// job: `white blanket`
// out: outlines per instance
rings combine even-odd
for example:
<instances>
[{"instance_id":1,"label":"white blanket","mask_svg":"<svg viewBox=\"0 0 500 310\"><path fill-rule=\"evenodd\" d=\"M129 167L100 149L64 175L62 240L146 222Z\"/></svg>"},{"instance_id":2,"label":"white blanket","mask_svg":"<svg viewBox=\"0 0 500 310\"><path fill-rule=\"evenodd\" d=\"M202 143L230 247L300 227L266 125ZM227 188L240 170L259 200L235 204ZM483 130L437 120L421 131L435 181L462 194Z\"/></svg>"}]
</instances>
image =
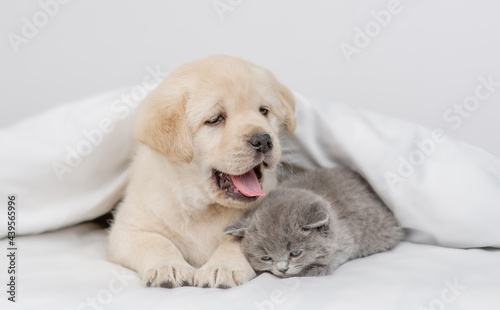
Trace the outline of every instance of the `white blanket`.
<instances>
[{"instance_id":1,"label":"white blanket","mask_svg":"<svg viewBox=\"0 0 500 310\"><path fill-rule=\"evenodd\" d=\"M297 129L293 138L286 143L284 159L293 165L308 169L324 166L332 166L339 162L350 166L364 176L393 211L398 219L409 232L408 240L451 247L500 247L500 159L465 143L448 138L444 132L437 129L431 130L406 122L340 104L312 103L297 94ZM68 226L94 218L109 211L121 197L126 183L127 170L134 148L131 131L137 104L123 98L132 91L118 90L63 106L9 128L0 131L0 144L6 148L0 155L0 196L5 198L14 193L18 195L18 234L31 234ZM6 226L2 224L0 236L6 236ZM0 221L5 222L6 212L1 212Z\"/></svg>"},{"instance_id":2,"label":"white blanket","mask_svg":"<svg viewBox=\"0 0 500 310\"><path fill-rule=\"evenodd\" d=\"M482 150L463 142L448 138L442 129L436 128L432 130L410 123L340 104L311 103L296 93L298 100L296 115L298 127L285 155L293 165L308 169L333 165L337 162L344 163L361 173L393 211L400 222L410 232L408 239L417 242L462 248L490 246L500 247L500 166L500 159Z\"/></svg>"},{"instance_id":3,"label":"white blanket","mask_svg":"<svg viewBox=\"0 0 500 310\"><path fill-rule=\"evenodd\" d=\"M93 219L109 211L123 194L130 160L135 146L131 132L134 119L133 108L127 116L117 109L127 105L120 101L120 94L126 94L125 90L117 90L61 106L6 129L0 130L0 143L5 149L0 154L0 197L6 200L8 195L16 194L18 203L17 214L18 219L16 233L21 234L31 234L65 227ZM6 225L0 225L0 238L6 235ZM6 212L1 212L0 220L5 223Z\"/></svg>"}]
</instances>

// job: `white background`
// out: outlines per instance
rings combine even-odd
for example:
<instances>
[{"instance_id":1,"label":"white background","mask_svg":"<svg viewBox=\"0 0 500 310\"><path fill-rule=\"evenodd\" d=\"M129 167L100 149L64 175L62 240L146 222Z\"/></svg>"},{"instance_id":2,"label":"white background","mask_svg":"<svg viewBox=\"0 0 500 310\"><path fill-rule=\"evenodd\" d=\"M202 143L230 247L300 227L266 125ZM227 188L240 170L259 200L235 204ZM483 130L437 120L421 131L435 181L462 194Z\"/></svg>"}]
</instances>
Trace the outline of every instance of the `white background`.
<instances>
[{"instance_id":1,"label":"white background","mask_svg":"<svg viewBox=\"0 0 500 310\"><path fill-rule=\"evenodd\" d=\"M498 137L500 130L500 87L486 100L482 100L476 110L470 113L455 130L443 118L444 112L474 93L479 77L490 75L500 83L500 2L492 0L473 1L459 0L400 0L398 13L370 39L369 44L353 55L350 64L339 48L342 42L354 45L355 26L363 30L376 19L370 13L387 10L390 0L336 1L316 0L304 1L224 0L188 1L120 0L74 0L58 7L34 36L16 47L9 38L12 34L21 35L26 19L31 21L43 11L39 1L1 1L0 6L0 27L3 38L0 42L1 128L61 104L111 89L140 83L147 74L146 68L159 66L166 73L183 63L209 55L222 53L244 58L272 70L283 83L307 97L324 101L339 101L419 123L432 128L441 127L451 136L456 136L500 156L500 145ZM219 15L213 3L227 3L232 9ZM56 0L41 0L53 4Z\"/></svg>"}]
</instances>

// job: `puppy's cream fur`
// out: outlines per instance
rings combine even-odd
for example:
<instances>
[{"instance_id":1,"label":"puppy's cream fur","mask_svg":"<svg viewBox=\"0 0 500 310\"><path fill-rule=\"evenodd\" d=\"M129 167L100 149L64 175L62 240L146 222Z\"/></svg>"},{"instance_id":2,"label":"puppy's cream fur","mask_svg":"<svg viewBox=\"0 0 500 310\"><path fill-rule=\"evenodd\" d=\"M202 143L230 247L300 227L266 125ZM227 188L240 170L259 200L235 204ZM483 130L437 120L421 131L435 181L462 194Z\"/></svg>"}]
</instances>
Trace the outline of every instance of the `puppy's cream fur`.
<instances>
[{"instance_id":1,"label":"puppy's cream fur","mask_svg":"<svg viewBox=\"0 0 500 310\"><path fill-rule=\"evenodd\" d=\"M213 56L186 64L170 74L161 85L148 96L141 106L135 128L136 139L140 142L132 167L131 176L124 201L117 210L109 238L109 259L138 272L148 286L175 287L185 285L193 285L209 287L231 287L251 280L256 275L243 255L239 243L232 237L223 235L223 229L240 217L245 210L254 206L261 198L247 203L227 197L224 191L219 189L213 177L214 169L231 175L241 175L257 166L261 166L263 190L267 193L276 186L276 167L281 155L279 140L283 127L291 134L295 126L293 94L267 70L242 60L226 56ZM259 133L270 134L274 147L265 155L255 151L249 143L249 137ZM223 115L223 121L217 124L206 124L207 120L214 120L219 115ZM262 108L269 112L263 116Z\"/></svg>"}]
</instances>

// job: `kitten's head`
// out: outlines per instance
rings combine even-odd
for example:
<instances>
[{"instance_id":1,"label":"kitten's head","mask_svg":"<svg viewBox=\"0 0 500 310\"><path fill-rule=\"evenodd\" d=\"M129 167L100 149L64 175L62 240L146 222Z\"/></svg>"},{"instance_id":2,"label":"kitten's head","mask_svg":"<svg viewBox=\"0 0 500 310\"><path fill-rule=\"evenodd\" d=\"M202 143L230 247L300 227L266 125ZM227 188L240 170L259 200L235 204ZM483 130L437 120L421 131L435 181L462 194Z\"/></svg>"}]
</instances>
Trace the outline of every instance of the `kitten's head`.
<instances>
[{"instance_id":1,"label":"kitten's head","mask_svg":"<svg viewBox=\"0 0 500 310\"><path fill-rule=\"evenodd\" d=\"M298 275L304 270L316 264L327 264L332 248L333 231L330 226L336 219L330 204L320 196L310 191L298 189L278 189L269 194L257 208L248 212L236 222L224 230L225 233L242 238L241 242L244 254L251 265L257 272L270 272L279 277L289 277Z\"/></svg>"}]
</instances>

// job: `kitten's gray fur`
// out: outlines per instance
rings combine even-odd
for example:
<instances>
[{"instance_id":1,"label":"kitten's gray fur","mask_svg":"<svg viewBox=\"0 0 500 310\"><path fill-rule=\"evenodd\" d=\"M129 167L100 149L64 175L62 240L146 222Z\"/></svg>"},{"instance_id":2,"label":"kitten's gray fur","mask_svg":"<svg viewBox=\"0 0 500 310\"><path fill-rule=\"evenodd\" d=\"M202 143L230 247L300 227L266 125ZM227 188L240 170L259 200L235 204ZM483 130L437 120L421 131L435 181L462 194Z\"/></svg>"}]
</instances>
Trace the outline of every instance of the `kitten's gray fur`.
<instances>
[{"instance_id":1,"label":"kitten's gray fur","mask_svg":"<svg viewBox=\"0 0 500 310\"><path fill-rule=\"evenodd\" d=\"M225 233L240 237L244 254L257 273L270 272L280 277L303 276L319 276L329 274L348 260L369 255L391 249L403 238L404 234L392 213L385 205L361 176L348 168L339 167L331 169L321 169L304 173L288 179L266 197L258 207L248 212L236 222L224 230Z\"/></svg>"}]
</instances>

